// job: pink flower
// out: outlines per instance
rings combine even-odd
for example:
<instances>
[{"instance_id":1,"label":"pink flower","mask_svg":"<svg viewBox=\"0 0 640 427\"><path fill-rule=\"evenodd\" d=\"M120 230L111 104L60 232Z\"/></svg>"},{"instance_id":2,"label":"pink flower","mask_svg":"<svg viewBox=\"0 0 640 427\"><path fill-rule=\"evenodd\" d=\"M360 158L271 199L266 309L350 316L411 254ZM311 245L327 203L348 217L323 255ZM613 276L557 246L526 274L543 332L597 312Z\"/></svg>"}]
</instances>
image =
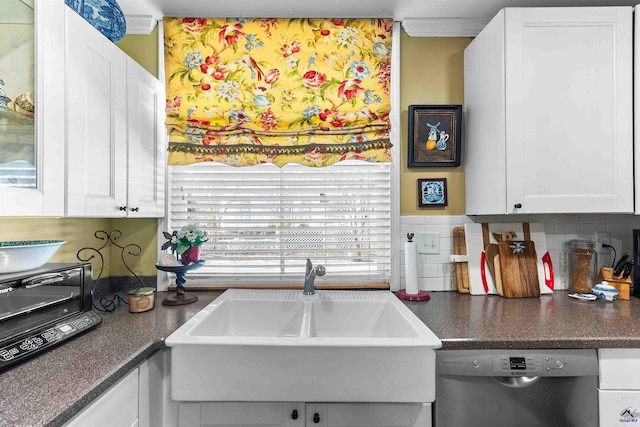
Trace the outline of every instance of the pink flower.
<instances>
[{"instance_id":1,"label":"pink flower","mask_svg":"<svg viewBox=\"0 0 640 427\"><path fill-rule=\"evenodd\" d=\"M298 41L293 41L290 47L287 43L281 47L281 51L283 55L285 58L294 54L301 51L301 43Z\"/></svg>"},{"instance_id":2,"label":"pink flower","mask_svg":"<svg viewBox=\"0 0 640 427\"><path fill-rule=\"evenodd\" d=\"M322 85L326 81L327 77L326 75L313 70L308 70L303 76L303 85L308 88L313 89L319 89Z\"/></svg>"},{"instance_id":3,"label":"pink flower","mask_svg":"<svg viewBox=\"0 0 640 427\"><path fill-rule=\"evenodd\" d=\"M389 93L390 87L389 88L391 69L391 63L390 58L386 58L384 61L378 64L378 70L376 74L376 79L377 77L378 83L382 86L384 93Z\"/></svg>"},{"instance_id":4,"label":"pink flower","mask_svg":"<svg viewBox=\"0 0 640 427\"><path fill-rule=\"evenodd\" d=\"M320 151L317 148L305 153L304 157L313 162L318 162L322 160L322 159L325 155L326 154Z\"/></svg>"},{"instance_id":5,"label":"pink flower","mask_svg":"<svg viewBox=\"0 0 640 427\"><path fill-rule=\"evenodd\" d=\"M227 46L230 46L237 43L240 36L244 36L246 34L242 31L243 25L239 23L234 24L230 24L224 25L219 33L218 37L220 42L224 41Z\"/></svg>"},{"instance_id":6,"label":"pink flower","mask_svg":"<svg viewBox=\"0 0 640 427\"><path fill-rule=\"evenodd\" d=\"M384 31L389 33L392 32L393 28L393 19L378 19L377 21L377 25L379 28L383 28ZM384 38L386 38L386 36L385 36L380 35Z\"/></svg>"},{"instance_id":7,"label":"pink flower","mask_svg":"<svg viewBox=\"0 0 640 427\"><path fill-rule=\"evenodd\" d=\"M341 156L340 161L349 160L366 160L366 156L361 155L361 152L348 152L346 153L345 153Z\"/></svg>"},{"instance_id":8,"label":"pink flower","mask_svg":"<svg viewBox=\"0 0 640 427\"><path fill-rule=\"evenodd\" d=\"M178 114L178 110L181 104L182 99L180 96L176 96L172 99L167 98L166 101L166 113L169 114L174 114L172 115Z\"/></svg>"},{"instance_id":9,"label":"pink flower","mask_svg":"<svg viewBox=\"0 0 640 427\"><path fill-rule=\"evenodd\" d=\"M169 108L173 108L178 107L181 105L182 97L180 96L176 96L172 99L166 99L166 107Z\"/></svg>"},{"instance_id":10,"label":"pink flower","mask_svg":"<svg viewBox=\"0 0 640 427\"><path fill-rule=\"evenodd\" d=\"M349 100L355 98L365 91L360 85L362 80L356 79L347 79L341 83L338 89L338 96L343 99L348 101Z\"/></svg>"},{"instance_id":11,"label":"pink flower","mask_svg":"<svg viewBox=\"0 0 640 427\"><path fill-rule=\"evenodd\" d=\"M271 69L266 73L265 78L265 82L270 84L275 82L279 79L280 73L278 69Z\"/></svg>"},{"instance_id":12,"label":"pink flower","mask_svg":"<svg viewBox=\"0 0 640 427\"><path fill-rule=\"evenodd\" d=\"M224 80L228 70L226 66L220 64L220 58L218 57L213 58L209 56L207 56L204 63L200 65L201 72L210 76L216 80Z\"/></svg>"},{"instance_id":13,"label":"pink flower","mask_svg":"<svg viewBox=\"0 0 640 427\"><path fill-rule=\"evenodd\" d=\"M267 130L275 129L276 127L276 117L274 113L272 111L270 107L269 109L260 116L260 122L261 122L264 129Z\"/></svg>"},{"instance_id":14,"label":"pink flower","mask_svg":"<svg viewBox=\"0 0 640 427\"><path fill-rule=\"evenodd\" d=\"M318 115L321 120L326 122L335 128L339 128L344 127L347 121L347 118L337 111L328 109L326 109Z\"/></svg>"},{"instance_id":15,"label":"pink flower","mask_svg":"<svg viewBox=\"0 0 640 427\"><path fill-rule=\"evenodd\" d=\"M192 34L196 35L200 33L202 29L206 26L207 22L206 18L183 18L182 22L182 26L183 30Z\"/></svg>"}]
</instances>

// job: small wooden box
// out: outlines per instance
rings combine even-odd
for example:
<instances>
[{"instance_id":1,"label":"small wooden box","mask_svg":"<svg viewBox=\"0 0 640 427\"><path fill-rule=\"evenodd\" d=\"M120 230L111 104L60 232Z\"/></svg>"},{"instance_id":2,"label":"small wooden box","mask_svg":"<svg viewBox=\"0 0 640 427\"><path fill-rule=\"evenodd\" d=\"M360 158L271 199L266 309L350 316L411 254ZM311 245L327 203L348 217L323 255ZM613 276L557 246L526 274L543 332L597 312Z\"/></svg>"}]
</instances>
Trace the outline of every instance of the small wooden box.
<instances>
[{"instance_id":1,"label":"small wooden box","mask_svg":"<svg viewBox=\"0 0 640 427\"><path fill-rule=\"evenodd\" d=\"M625 300L630 300L630 287L632 283L631 275L625 279L621 277L613 277L613 268L603 267L600 272L598 279L599 283L604 280L610 285L615 287L619 292L618 299Z\"/></svg>"}]
</instances>

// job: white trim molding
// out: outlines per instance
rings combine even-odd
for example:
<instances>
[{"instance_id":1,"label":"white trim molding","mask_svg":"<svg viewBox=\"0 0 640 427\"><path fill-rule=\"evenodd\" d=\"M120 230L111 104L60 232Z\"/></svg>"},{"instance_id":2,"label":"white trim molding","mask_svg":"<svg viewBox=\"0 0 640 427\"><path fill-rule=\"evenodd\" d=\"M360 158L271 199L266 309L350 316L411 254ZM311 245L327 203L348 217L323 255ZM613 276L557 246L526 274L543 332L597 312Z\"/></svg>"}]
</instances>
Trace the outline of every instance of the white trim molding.
<instances>
[{"instance_id":1,"label":"white trim molding","mask_svg":"<svg viewBox=\"0 0 640 427\"><path fill-rule=\"evenodd\" d=\"M411 37L475 37L488 23L489 19L446 17L435 17L431 18L405 18L402 22L402 26L405 32Z\"/></svg>"},{"instance_id":2,"label":"white trim molding","mask_svg":"<svg viewBox=\"0 0 640 427\"><path fill-rule=\"evenodd\" d=\"M126 23L126 34L148 35L152 32L156 25L158 21L151 15L125 15Z\"/></svg>"}]
</instances>

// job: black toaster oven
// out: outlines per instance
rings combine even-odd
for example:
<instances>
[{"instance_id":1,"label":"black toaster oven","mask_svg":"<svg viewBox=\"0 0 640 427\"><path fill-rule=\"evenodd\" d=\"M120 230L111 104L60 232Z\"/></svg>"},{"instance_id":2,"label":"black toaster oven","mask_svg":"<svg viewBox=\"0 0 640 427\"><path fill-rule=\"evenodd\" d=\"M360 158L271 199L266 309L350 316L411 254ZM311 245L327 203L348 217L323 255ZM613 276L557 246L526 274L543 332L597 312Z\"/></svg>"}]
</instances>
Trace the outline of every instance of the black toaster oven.
<instances>
[{"instance_id":1,"label":"black toaster oven","mask_svg":"<svg viewBox=\"0 0 640 427\"><path fill-rule=\"evenodd\" d=\"M42 268L18 273L0 274L0 373L12 366L66 341L101 324L101 319L92 309L91 287L92 286L91 264L45 264Z\"/></svg>"}]
</instances>

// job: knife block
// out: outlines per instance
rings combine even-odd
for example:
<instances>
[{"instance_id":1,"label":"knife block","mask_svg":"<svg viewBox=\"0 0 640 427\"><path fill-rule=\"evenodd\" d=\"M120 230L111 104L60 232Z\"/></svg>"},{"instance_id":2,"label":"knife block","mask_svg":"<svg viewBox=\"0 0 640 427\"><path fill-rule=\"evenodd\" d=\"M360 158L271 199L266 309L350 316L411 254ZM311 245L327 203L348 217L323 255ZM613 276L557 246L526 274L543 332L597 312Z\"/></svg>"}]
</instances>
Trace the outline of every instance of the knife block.
<instances>
[{"instance_id":1,"label":"knife block","mask_svg":"<svg viewBox=\"0 0 640 427\"><path fill-rule=\"evenodd\" d=\"M616 299L625 300L630 300L630 286L632 282L631 275L625 279L622 278L622 276L618 277L613 277L613 268L602 267L599 274L598 279L599 282L606 281L610 285L615 287L620 292Z\"/></svg>"}]
</instances>

